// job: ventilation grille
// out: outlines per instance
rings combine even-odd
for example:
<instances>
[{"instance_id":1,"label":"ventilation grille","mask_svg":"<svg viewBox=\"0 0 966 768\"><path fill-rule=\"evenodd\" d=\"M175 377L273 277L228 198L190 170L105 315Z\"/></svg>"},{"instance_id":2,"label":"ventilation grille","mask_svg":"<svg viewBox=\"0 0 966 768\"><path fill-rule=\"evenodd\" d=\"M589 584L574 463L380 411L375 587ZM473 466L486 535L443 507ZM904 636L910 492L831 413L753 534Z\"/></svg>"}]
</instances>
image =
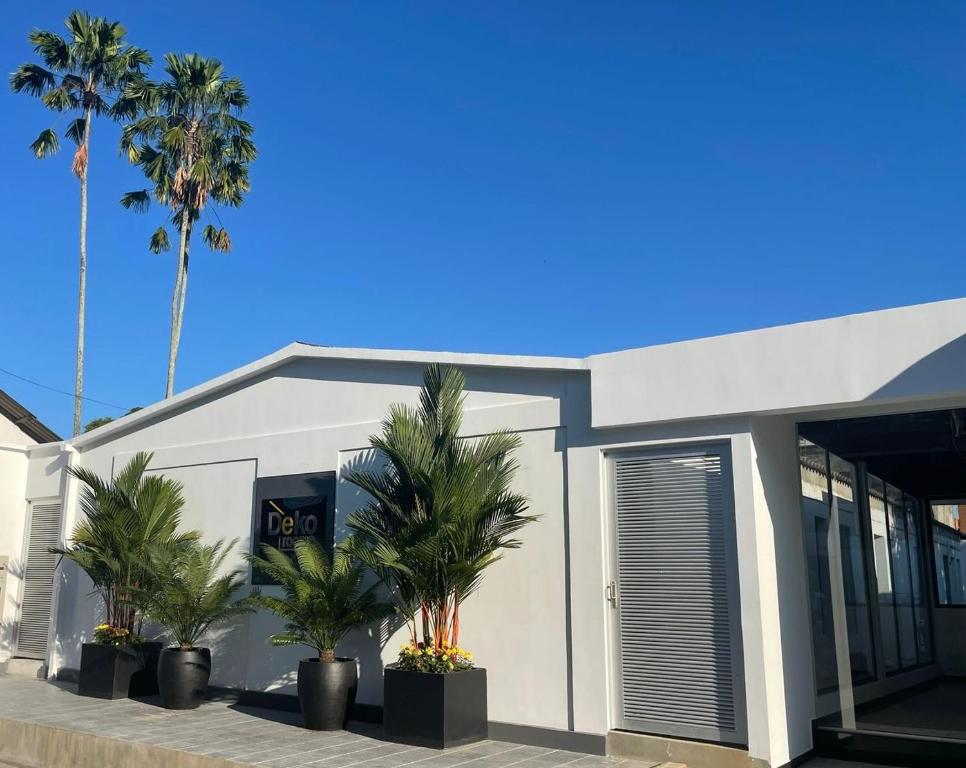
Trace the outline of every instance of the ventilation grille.
<instances>
[{"instance_id":1,"label":"ventilation grille","mask_svg":"<svg viewBox=\"0 0 966 768\"><path fill-rule=\"evenodd\" d=\"M697 736L705 729L734 733L736 728L734 680L724 524L725 492L720 455L629 457L615 462L619 557L621 654L624 718L631 720L693 729Z\"/></svg>"},{"instance_id":2,"label":"ventilation grille","mask_svg":"<svg viewBox=\"0 0 966 768\"><path fill-rule=\"evenodd\" d=\"M50 547L57 546L60 540L61 522L61 504L35 504L32 508L23 590L17 649L17 656L42 660L46 660L51 613L54 574L59 556L48 551Z\"/></svg>"}]
</instances>

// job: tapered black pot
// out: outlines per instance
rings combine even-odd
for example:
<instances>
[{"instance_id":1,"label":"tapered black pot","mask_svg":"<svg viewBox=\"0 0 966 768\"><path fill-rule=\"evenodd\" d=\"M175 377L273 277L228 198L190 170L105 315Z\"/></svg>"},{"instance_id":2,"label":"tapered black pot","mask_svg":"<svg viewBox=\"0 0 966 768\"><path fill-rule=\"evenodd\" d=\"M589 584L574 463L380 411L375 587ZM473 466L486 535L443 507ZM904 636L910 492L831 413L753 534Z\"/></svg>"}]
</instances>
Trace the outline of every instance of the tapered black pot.
<instances>
[{"instance_id":1,"label":"tapered black pot","mask_svg":"<svg viewBox=\"0 0 966 768\"><path fill-rule=\"evenodd\" d=\"M163 706L170 709L192 709L198 707L205 697L210 676L211 664L210 650L206 648L196 648L189 650L183 650L179 648L167 648L162 651L158 665L158 684Z\"/></svg>"},{"instance_id":2,"label":"tapered black pot","mask_svg":"<svg viewBox=\"0 0 966 768\"><path fill-rule=\"evenodd\" d=\"M323 662L316 658L302 660L299 665L297 690L305 727L314 730L340 730L345 728L356 696L358 677L356 659L337 658L334 662Z\"/></svg>"}]
</instances>

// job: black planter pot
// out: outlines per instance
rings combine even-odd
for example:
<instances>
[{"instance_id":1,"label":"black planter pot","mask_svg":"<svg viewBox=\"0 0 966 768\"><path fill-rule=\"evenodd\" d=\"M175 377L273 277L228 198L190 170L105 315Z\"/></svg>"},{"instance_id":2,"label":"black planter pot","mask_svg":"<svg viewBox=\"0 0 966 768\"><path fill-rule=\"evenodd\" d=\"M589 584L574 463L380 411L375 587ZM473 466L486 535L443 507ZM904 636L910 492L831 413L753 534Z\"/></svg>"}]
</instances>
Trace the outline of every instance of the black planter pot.
<instances>
[{"instance_id":1,"label":"black planter pot","mask_svg":"<svg viewBox=\"0 0 966 768\"><path fill-rule=\"evenodd\" d=\"M170 709L192 709L198 707L205 697L210 676L211 664L210 650L206 648L197 648L183 651L179 648L166 648L161 652L158 667L158 685L163 706Z\"/></svg>"},{"instance_id":2,"label":"black planter pot","mask_svg":"<svg viewBox=\"0 0 966 768\"><path fill-rule=\"evenodd\" d=\"M82 652L78 683L78 693L81 695L107 699L127 698L130 694L131 681L136 674L144 669L145 656L140 646L119 646L85 643L82 647Z\"/></svg>"},{"instance_id":3,"label":"black planter pot","mask_svg":"<svg viewBox=\"0 0 966 768\"><path fill-rule=\"evenodd\" d=\"M486 676L486 670L481 668L442 674L404 671L389 665L385 670L384 681L383 723L385 736L391 740L412 745L442 748L462 745L486 739L488 734Z\"/></svg>"},{"instance_id":4,"label":"black planter pot","mask_svg":"<svg viewBox=\"0 0 966 768\"><path fill-rule=\"evenodd\" d=\"M299 665L297 689L299 702L305 727L314 730L340 730L346 727L349 714L355 701L358 677L356 659L337 658L334 662L323 662L316 658L302 660Z\"/></svg>"},{"instance_id":5,"label":"black planter pot","mask_svg":"<svg viewBox=\"0 0 966 768\"><path fill-rule=\"evenodd\" d=\"M142 667L131 676L129 687L128 696L132 698L151 696L159 694L158 681L158 667L159 659L163 646L162 642L146 642L138 647L142 662Z\"/></svg>"}]
</instances>

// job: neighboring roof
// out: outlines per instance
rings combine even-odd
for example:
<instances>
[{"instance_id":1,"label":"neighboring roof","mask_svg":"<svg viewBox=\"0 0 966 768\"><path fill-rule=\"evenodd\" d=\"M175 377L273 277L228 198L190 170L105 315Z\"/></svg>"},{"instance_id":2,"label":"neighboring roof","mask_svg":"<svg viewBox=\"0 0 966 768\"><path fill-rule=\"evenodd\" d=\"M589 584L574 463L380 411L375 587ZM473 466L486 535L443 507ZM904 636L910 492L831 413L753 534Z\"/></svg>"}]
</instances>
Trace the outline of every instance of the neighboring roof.
<instances>
[{"instance_id":1,"label":"neighboring roof","mask_svg":"<svg viewBox=\"0 0 966 768\"><path fill-rule=\"evenodd\" d=\"M0 388L0 414L11 422L29 437L39 443L47 443L59 441L60 437L42 423L28 410Z\"/></svg>"},{"instance_id":2,"label":"neighboring roof","mask_svg":"<svg viewBox=\"0 0 966 768\"><path fill-rule=\"evenodd\" d=\"M398 350L330 347L295 342L250 364L231 371L172 397L110 422L70 441L75 447L82 448L94 443L100 443L108 436L182 407L299 359L370 361L424 364L436 363L472 367L482 367L533 370L569 371L586 369L584 361L578 358Z\"/></svg>"}]
</instances>

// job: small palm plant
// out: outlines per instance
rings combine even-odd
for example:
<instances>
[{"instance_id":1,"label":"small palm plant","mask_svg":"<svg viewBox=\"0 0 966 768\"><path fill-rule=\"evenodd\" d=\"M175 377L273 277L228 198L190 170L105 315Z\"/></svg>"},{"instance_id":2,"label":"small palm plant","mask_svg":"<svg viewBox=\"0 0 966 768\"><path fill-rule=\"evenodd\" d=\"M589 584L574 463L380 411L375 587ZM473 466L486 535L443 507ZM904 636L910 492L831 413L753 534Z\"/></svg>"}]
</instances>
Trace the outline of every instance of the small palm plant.
<instances>
[{"instance_id":1,"label":"small palm plant","mask_svg":"<svg viewBox=\"0 0 966 768\"><path fill-rule=\"evenodd\" d=\"M305 645L315 649L321 662L334 662L336 646L350 630L376 622L392 613L392 607L377 600L378 583L363 589L364 567L350 555L344 546L337 546L331 559L318 541L310 538L302 538L295 541L295 563L286 553L267 545L262 545L263 557L249 556L253 566L278 583L285 594L280 597L256 594L251 598L254 603L275 613L285 621L285 631L270 636L271 643L276 646Z\"/></svg>"},{"instance_id":2,"label":"small palm plant","mask_svg":"<svg viewBox=\"0 0 966 768\"><path fill-rule=\"evenodd\" d=\"M243 571L237 570L219 575L226 559L236 544L237 538L226 545L223 539L211 545L193 544L181 552L174 563L154 564L152 570L159 571L157 589L141 595L143 609L149 618L168 629L173 640L182 651L193 650L210 627L227 622L239 615L254 612L248 597L236 598L236 594L246 584Z\"/></svg>"}]
</instances>

